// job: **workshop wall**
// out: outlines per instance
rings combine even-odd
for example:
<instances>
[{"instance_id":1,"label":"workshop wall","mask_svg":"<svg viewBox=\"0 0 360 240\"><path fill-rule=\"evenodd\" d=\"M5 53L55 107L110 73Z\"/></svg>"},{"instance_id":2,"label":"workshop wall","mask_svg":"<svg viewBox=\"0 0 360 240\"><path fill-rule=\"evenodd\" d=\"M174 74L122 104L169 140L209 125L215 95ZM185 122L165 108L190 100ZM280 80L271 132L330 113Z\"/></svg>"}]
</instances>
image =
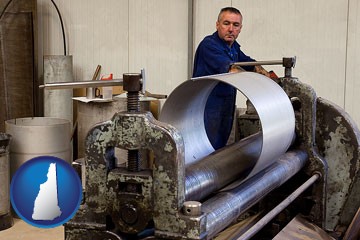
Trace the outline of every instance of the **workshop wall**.
<instances>
[{"instance_id":1,"label":"workshop wall","mask_svg":"<svg viewBox=\"0 0 360 240\"><path fill-rule=\"evenodd\" d=\"M360 2L356 0L350 0L349 3L348 30L346 67L345 102L345 108L355 121L360 128L360 109L359 105L360 101L360 73L359 69L360 63Z\"/></svg>"},{"instance_id":2,"label":"workshop wall","mask_svg":"<svg viewBox=\"0 0 360 240\"><path fill-rule=\"evenodd\" d=\"M194 51L203 37L215 31L215 22L220 8L231 5L240 9L244 16L244 25L238 40L246 53L258 60L278 60L285 56L297 56L297 62L293 75L312 86L320 97L326 98L344 108L360 126L360 113L356 105L360 100L360 74L356 67L360 65L360 3L356 0L339 0L335 1L321 0L314 1L308 0L299 1L295 0L195 0L108 0L104 1L90 0L55 0L62 14L68 43L68 53L73 55L75 80L90 80L98 63L103 66L101 74L114 73L114 78L121 77L123 72L138 72L145 67L147 75L147 89L154 93L169 94L175 87L188 78L191 71L187 64L192 62ZM59 18L50 0L38 0L40 42L41 54L63 54L62 39ZM281 66L264 66L269 70L274 70L280 77L284 74ZM193 10L193 23L191 16Z\"/></svg>"},{"instance_id":3,"label":"workshop wall","mask_svg":"<svg viewBox=\"0 0 360 240\"><path fill-rule=\"evenodd\" d=\"M360 112L357 104L360 100L360 73L355 66L360 66L360 3L356 0L339 0L335 1L321 0L314 1L310 0L297 1L293 0L276 0L271 1L265 0L225 0L219 1L197 0L195 5L194 50L203 37L215 31L215 22L220 8L226 6L233 6L238 8L244 16L243 27L238 39L244 52L258 60L279 60L283 57L297 56L297 62L293 75L303 82L310 84L315 90L318 96L325 98L344 108L360 127ZM264 66L269 70L274 70L279 76L283 76L283 67L271 66Z\"/></svg>"},{"instance_id":4,"label":"workshop wall","mask_svg":"<svg viewBox=\"0 0 360 240\"><path fill-rule=\"evenodd\" d=\"M62 15L65 28L68 47L68 54L73 55L74 73L74 79L78 81L91 79L98 63L102 66L100 76L113 72L114 78L122 78L122 74L128 72L140 72L141 68L145 68L147 80L146 85L147 90L153 93L166 94L171 91L183 81L187 79L188 73L187 61L188 57L188 1L169 0L108 0L104 1L92 0L54 0ZM47 0L38 0L39 25L42 42L40 41L41 55L63 54L63 43L59 18L55 9L51 2Z\"/></svg>"}]
</instances>

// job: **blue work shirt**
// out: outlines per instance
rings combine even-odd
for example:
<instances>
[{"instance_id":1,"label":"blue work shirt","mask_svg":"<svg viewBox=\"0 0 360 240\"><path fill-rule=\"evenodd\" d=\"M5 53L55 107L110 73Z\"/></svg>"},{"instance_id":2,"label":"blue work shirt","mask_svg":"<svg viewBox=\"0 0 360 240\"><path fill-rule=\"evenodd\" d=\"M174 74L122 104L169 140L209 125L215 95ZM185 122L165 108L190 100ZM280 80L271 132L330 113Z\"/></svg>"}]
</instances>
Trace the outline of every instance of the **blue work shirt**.
<instances>
[{"instance_id":1,"label":"blue work shirt","mask_svg":"<svg viewBox=\"0 0 360 240\"><path fill-rule=\"evenodd\" d=\"M218 149L225 146L230 135L234 116L236 96L236 89L229 85L221 82L220 82L214 87L207 100L204 115L204 122L207 135L214 149ZM240 49L240 45L235 41L230 48L219 36L217 32L216 32L211 35L205 37L196 50L194 62L193 77L197 77L225 73L229 72L230 65L235 62L256 61L243 53ZM254 71L254 66L245 66L243 70L250 71Z\"/></svg>"},{"instance_id":2,"label":"blue work shirt","mask_svg":"<svg viewBox=\"0 0 360 240\"><path fill-rule=\"evenodd\" d=\"M235 62L250 62L255 60L248 56L243 53L240 49L240 45L235 41L230 48L226 42L219 38L217 31L211 35L205 37L196 50L194 62L193 77L197 77L224 73L228 72L231 64ZM253 71L255 67L251 66L242 67L247 71Z\"/></svg>"}]
</instances>

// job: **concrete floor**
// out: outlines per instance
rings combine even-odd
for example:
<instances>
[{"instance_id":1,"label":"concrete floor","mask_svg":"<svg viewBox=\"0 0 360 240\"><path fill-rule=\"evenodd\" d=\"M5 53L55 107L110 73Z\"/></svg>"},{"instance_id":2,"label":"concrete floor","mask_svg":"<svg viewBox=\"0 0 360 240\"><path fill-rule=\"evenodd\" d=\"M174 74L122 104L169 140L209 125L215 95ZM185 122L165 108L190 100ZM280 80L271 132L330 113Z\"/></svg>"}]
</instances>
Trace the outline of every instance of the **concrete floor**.
<instances>
[{"instance_id":1,"label":"concrete floor","mask_svg":"<svg viewBox=\"0 0 360 240\"><path fill-rule=\"evenodd\" d=\"M64 240L64 230L63 226L52 228L46 229L34 227L21 220L17 218L14 218L14 224L11 228L1 231L0 232L0 240L56 240Z\"/></svg>"}]
</instances>

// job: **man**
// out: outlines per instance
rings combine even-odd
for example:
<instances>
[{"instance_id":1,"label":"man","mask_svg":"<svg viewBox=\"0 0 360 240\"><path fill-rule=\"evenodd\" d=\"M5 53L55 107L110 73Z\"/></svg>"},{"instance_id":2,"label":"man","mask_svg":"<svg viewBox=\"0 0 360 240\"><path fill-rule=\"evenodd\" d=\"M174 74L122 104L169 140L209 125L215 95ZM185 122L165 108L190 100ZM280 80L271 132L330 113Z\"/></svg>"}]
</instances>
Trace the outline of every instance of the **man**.
<instances>
[{"instance_id":1,"label":"man","mask_svg":"<svg viewBox=\"0 0 360 240\"><path fill-rule=\"evenodd\" d=\"M216 24L217 31L211 35L205 37L196 50L194 62L193 77L197 77L223 73L240 71L235 67L231 67L231 64L235 62L256 61L242 52L239 45L236 40L242 28L242 16L239 10L233 7L226 7L220 10ZM231 86L224 83L218 83L209 96L205 107L204 120L206 132L213 147L217 149L225 146L231 131L235 107L236 95L236 89ZM245 66L243 70L250 71L254 71L269 76L268 72L260 66Z\"/></svg>"}]
</instances>

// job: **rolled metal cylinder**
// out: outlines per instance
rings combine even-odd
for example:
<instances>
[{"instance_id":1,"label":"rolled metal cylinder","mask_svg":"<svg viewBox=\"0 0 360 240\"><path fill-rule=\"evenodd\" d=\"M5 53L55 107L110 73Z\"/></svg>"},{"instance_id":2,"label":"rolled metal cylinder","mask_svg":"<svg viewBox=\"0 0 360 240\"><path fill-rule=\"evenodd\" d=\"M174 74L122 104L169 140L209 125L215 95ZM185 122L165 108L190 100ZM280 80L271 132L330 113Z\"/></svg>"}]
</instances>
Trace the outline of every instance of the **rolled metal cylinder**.
<instances>
[{"instance_id":1,"label":"rolled metal cylinder","mask_svg":"<svg viewBox=\"0 0 360 240\"><path fill-rule=\"evenodd\" d=\"M298 172L305 164L308 158L307 152L298 150L285 153L285 154L280 157L269 167L260 172L238 186L228 190L219 193L202 204L202 209L207 215L207 224L206 228L210 238L232 223L238 217L270 192L284 183Z\"/></svg>"},{"instance_id":2,"label":"rolled metal cylinder","mask_svg":"<svg viewBox=\"0 0 360 240\"><path fill-rule=\"evenodd\" d=\"M170 94L163 107L160 116L160 121L167 123L177 128L180 132L184 140L185 150L185 162L186 166L197 162L214 151L206 132L204 124L204 115L205 107L208 97L215 86L220 82L226 83L234 87L244 94L254 106L261 122L262 130L262 144L260 154L255 164L247 176L248 178L273 163L275 159L284 153L292 143L295 133L295 118L293 109L289 98L280 86L270 79L260 74L249 72L241 72L239 73L215 75L192 79L185 82L179 86Z\"/></svg>"},{"instance_id":3,"label":"rolled metal cylinder","mask_svg":"<svg viewBox=\"0 0 360 240\"><path fill-rule=\"evenodd\" d=\"M216 151L201 160L186 167L185 194L186 200L201 200L210 194L220 189L226 185L238 179L243 179L253 167L260 155L262 144L262 137L261 133L257 133L246 138L238 142Z\"/></svg>"},{"instance_id":4,"label":"rolled metal cylinder","mask_svg":"<svg viewBox=\"0 0 360 240\"><path fill-rule=\"evenodd\" d=\"M44 116L49 117L67 119L72 123L73 119L73 104L72 99L73 95L73 91L69 89L67 90L59 91L49 90L47 88L44 92ZM71 55L49 55L44 57L44 83L55 83L59 82L63 79L69 82L73 82L73 59Z\"/></svg>"}]
</instances>

